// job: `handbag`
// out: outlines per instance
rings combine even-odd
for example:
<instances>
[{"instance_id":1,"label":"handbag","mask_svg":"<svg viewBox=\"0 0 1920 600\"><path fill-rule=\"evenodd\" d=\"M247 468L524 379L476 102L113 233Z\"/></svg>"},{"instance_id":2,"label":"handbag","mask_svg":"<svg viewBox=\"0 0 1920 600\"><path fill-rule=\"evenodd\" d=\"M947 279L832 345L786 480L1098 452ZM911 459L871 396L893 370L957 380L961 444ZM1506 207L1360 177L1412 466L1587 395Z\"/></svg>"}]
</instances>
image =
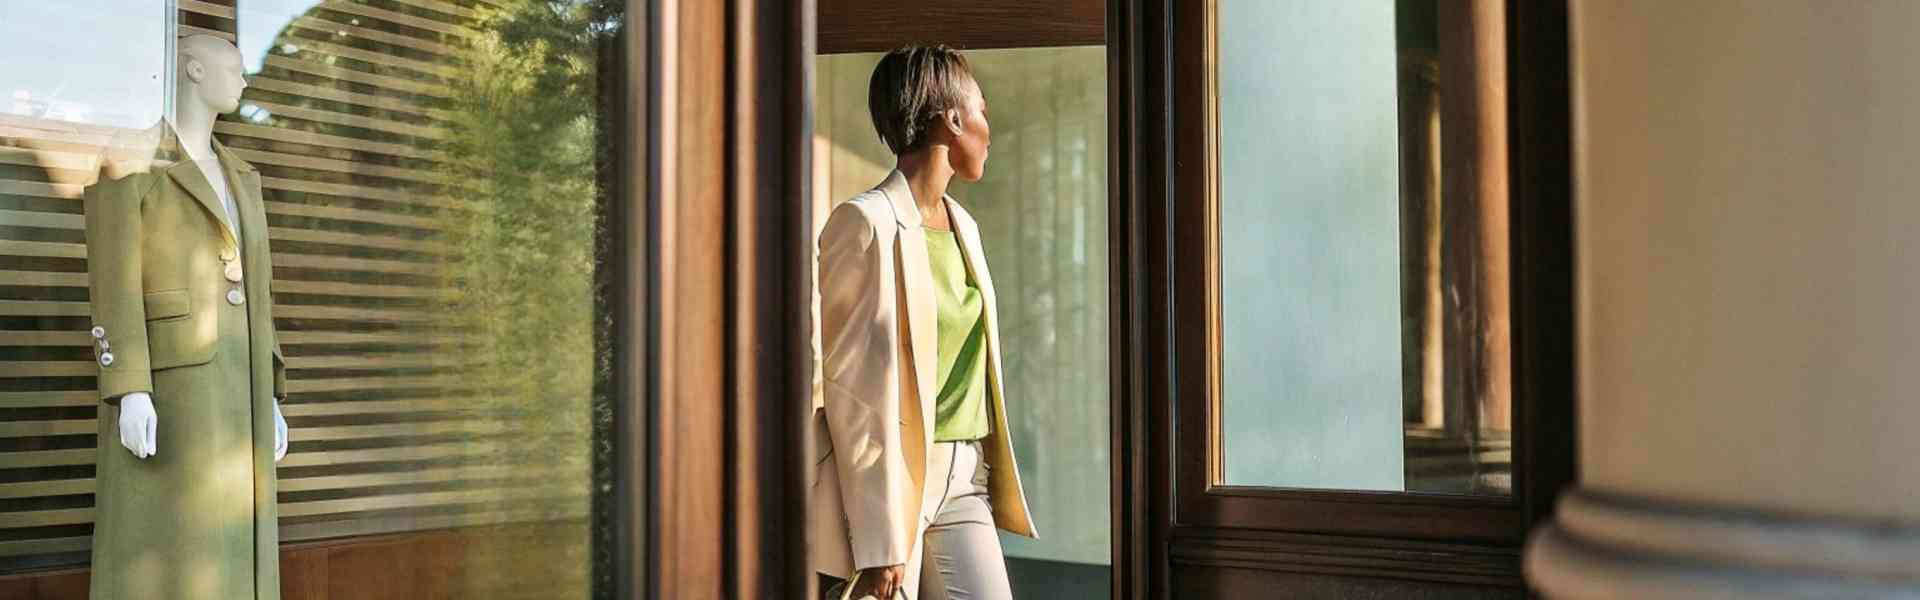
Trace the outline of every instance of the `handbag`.
<instances>
[{"instance_id":1,"label":"handbag","mask_svg":"<svg viewBox=\"0 0 1920 600\"><path fill-rule=\"evenodd\" d=\"M851 576L842 582L831 587L827 590L825 597L832 600L864 600L875 597L871 595L857 599L850 596L862 571L856 570ZM904 591L897 589L893 597L886 600L907 600Z\"/></svg>"}]
</instances>

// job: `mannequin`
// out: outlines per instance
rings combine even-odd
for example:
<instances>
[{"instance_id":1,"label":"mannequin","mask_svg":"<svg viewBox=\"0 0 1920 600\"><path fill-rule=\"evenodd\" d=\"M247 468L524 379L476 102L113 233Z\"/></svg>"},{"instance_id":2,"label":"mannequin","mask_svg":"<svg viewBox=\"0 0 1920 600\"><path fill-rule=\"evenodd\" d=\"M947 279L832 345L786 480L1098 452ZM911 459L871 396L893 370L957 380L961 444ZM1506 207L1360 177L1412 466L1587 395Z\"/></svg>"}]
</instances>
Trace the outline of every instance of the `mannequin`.
<instances>
[{"instance_id":1,"label":"mannequin","mask_svg":"<svg viewBox=\"0 0 1920 600\"><path fill-rule=\"evenodd\" d=\"M286 455L289 432L278 405L285 394L285 363L272 322L270 256L258 171L212 139L215 117L237 109L245 82L239 50L221 38L197 34L178 41L175 117L156 126L130 155L126 145L116 143L102 162L101 179L85 192L92 329L101 394L100 440L117 437L120 445L99 444L91 594L93 598L230 598L277 599L279 595L275 463Z\"/></svg>"},{"instance_id":2,"label":"mannequin","mask_svg":"<svg viewBox=\"0 0 1920 600\"><path fill-rule=\"evenodd\" d=\"M182 39L176 90L176 113L171 122L182 150L196 165L214 188L232 218L231 192L225 177L219 173L218 159L212 148L212 128L218 114L226 114L238 109L240 93L247 85L240 70L240 56L238 50L224 40L210 36L198 35ZM118 428L121 445L142 459L157 453L157 415L148 392L133 392L122 398ZM206 53L214 54L230 48L233 69L216 73L188 49L189 45L205 46ZM283 459L288 446L289 430L276 400L274 407L275 437L275 462Z\"/></svg>"}]
</instances>

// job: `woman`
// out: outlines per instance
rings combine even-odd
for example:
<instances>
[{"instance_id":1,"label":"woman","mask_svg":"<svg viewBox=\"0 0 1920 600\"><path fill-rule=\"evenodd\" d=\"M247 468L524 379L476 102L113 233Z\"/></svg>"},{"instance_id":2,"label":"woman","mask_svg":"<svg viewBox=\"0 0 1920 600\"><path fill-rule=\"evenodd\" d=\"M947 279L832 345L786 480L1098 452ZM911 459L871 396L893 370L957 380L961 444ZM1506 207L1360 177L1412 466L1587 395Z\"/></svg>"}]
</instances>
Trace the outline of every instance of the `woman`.
<instances>
[{"instance_id":1,"label":"woman","mask_svg":"<svg viewBox=\"0 0 1920 600\"><path fill-rule=\"evenodd\" d=\"M1002 396L995 299L975 221L945 191L953 177L975 182L983 176L990 141L986 104L964 58L951 48L905 47L883 56L870 81L869 108L877 131L897 158L897 167L878 186L836 207L821 234L819 258L823 397L814 413L816 474L809 517L814 569L837 579L856 572L851 597L942 599L1011 599L996 527L1027 536L1035 535L1015 465Z\"/></svg>"}]
</instances>

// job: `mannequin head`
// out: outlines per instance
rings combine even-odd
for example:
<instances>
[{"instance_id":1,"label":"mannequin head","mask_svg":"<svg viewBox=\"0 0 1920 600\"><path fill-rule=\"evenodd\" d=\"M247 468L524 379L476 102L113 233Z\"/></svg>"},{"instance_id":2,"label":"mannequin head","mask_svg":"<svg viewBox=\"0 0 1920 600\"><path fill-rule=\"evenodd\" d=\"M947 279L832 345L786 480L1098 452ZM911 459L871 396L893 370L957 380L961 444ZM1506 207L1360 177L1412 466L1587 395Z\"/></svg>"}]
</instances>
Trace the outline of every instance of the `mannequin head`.
<instances>
[{"instance_id":1,"label":"mannequin head","mask_svg":"<svg viewBox=\"0 0 1920 600\"><path fill-rule=\"evenodd\" d=\"M239 51L232 43L217 37L206 35L192 35L180 39L178 45L176 102L184 110L201 107L214 114L230 113L238 109L241 93L247 86L243 73L242 57Z\"/></svg>"}]
</instances>

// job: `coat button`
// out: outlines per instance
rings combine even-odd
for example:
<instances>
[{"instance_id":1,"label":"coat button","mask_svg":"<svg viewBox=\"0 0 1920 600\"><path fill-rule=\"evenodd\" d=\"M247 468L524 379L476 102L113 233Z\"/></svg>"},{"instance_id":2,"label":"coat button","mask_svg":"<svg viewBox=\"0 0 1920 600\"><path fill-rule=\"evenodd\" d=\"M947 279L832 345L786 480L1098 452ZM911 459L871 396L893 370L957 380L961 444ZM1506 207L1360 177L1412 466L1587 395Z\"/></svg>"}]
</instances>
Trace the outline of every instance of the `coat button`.
<instances>
[{"instance_id":1,"label":"coat button","mask_svg":"<svg viewBox=\"0 0 1920 600\"><path fill-rule=\"evenodd\" d=\"M98 360L100 365L104 367L110 366L114 363L114 358L113 354L109 352L105 352L100 355Z\"/></svg>"},{"instance_id":2,"label":"coat button","mask_svg":"<svg viewBox=\"0 0 1920 600\"><path fill-rule=\"evenodd\" d=\"M243 269L241 265L238 261L227 261L223 270L224 277L229 281L235 283L241 282L243 278Z\"/></svg>"},{"instance_id":3,"label":"coat button","mask_svg":"<svg viewBox=\"0 0 1920 600\"><path fill-rule=\"evenodd\" d=\"M232 305L242 305L245 301L245 296L238 288L229 290L226 296L226 300Z\"/></svg>"},{"instance_id":4,"label":"coat button","mask_svg":"<svg viewBox=\"0 0 1920 600\"><path fill-rule=\"evenodd\" d=\"M237 257L237 253L235 249L231 247L223 247L220 252L219 256L221 261L232 261Z\"/></svg>"},{"instance_id":5,"label":"coat button","mask_svg":"<svg viewBox=\"0 0 1920 600\"><path fill-rule=\"evenodd\" d=\"M91 337L98 339L105 339L106 333L103 327L97 326L93 326L90 331Z\"/></svg>"}]
</instances>

